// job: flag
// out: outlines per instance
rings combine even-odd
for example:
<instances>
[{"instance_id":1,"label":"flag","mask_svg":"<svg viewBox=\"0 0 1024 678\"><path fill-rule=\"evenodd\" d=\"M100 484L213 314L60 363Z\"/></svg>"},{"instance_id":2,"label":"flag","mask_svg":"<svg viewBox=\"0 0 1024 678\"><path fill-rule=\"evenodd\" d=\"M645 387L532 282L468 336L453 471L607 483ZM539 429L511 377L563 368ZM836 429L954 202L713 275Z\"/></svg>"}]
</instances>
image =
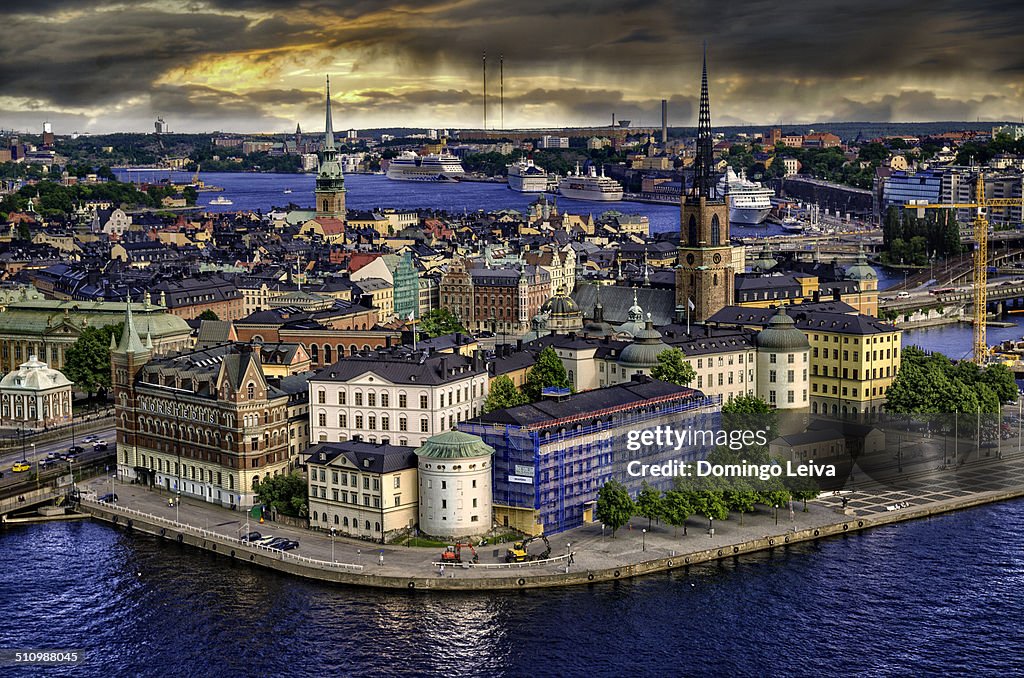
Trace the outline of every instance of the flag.
<instances>
[{"instance_id":1,"label":"flag","mask_svg":"<svg viewBox=\"0 0 1024 678\"><path fill-rule=\"evenodd\" d=\"M688 297L688 307L691 311L695 309L695 305L692 299Z\"/></svg>"},{"instance_id":2,"label":"flag","mask_svg":"<svg viewBox=\"0 0 1024 678\"><path fill-rule=\"evenodd\" d=\"M414 312L410 312L408 319L409 322L414 322L415 320L415 316Z\"/></svg>"}]
</instances>

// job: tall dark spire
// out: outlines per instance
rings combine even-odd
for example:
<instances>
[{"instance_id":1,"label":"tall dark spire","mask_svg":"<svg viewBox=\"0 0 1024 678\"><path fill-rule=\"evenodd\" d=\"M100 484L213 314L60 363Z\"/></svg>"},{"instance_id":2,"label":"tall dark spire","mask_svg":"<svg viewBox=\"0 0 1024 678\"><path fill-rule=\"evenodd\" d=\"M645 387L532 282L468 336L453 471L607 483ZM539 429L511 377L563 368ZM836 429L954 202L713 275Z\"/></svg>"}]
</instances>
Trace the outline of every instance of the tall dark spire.
<instances>
[{"instance_id":1,"label":"tall dark spire","mask_svg":"<svg viewBox=\"0 0 1024 678\"><path fill-rule=\"evenodd\" d=\"M327 76L326 85L326 114L325 133L324 150L335 150L333 131L329 76Z\"/></svg>"},{"instance_id":2,"label":"tall dark spire","mask_svg":"<svg viewBox=\"0 0 1024 678\"><path fill-rule=\"evenodd\" d=\"M704 43L704 51L697 137L694 182L696 198L704 197L710 199L711 195L712 175L712 145L711 124L708 87L706 51L706 42Z\"/></svg>"}]
</instances>

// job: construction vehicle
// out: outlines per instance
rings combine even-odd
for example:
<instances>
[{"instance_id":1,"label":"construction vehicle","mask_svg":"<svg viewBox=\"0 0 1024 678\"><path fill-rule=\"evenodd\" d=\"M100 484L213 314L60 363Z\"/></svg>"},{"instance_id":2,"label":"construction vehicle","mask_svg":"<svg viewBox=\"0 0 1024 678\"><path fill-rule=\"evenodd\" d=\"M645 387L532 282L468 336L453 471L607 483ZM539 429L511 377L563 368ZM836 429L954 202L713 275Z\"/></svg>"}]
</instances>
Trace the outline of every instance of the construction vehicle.
<instances>
[{"instance_id":1,"label":"construction vehicle","mask_svg":"<svg viewBox=\"0 0 1024 678\"><path fill-rule=\"evenodd\" d=\"M551 546L545 535L540 535L527 538L521 541L514 542L512 547L508 548L505 559L508 563L517 562L523 562L547 559L551 553ZM538 540L542 540L546 549L539 554L530 554L528 550L529 544Z\"/></svg>"},{"instance_id":2,"label":"construction vehicle","mask_svg":"<svg viewBox=\"0 0 1024 678\"><path fill-rule=\"evenodd\" d=\"M476 564L479 560L479 556L472 544L466 543L458 543L446 547L445 551L441 555L441 563L463 563L462 548L468 548L472 554L471 562Z\"/></svg>"}]
</instances>

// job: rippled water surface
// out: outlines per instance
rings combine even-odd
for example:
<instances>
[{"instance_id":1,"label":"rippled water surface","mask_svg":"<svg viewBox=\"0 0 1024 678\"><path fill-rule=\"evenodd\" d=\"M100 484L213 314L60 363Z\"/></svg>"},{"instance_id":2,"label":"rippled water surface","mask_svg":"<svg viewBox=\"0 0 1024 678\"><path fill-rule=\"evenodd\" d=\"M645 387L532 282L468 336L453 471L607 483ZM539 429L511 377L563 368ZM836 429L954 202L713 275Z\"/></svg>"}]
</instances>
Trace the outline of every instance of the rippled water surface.
<instances>
[{"instance_id":1,"label":"rippled water surface","mask_svg":"<svg viewBox=\"0 0 1024 678\"><path fill-rule=\"evenodd\" d=\"M275 574L137 534L129 535L92 522L52 523L0 531L0 648L81 648L88 658L82 666L59 669L0 669L0 675L126 676L131 675L205 676L446 675L550 676L701 675L924 675L934 673L1018 673L1024 665L1024 610L1019 603L1024 577L1024 501L995 505L660 576L583 588L480 594L386 592L327 586Z\"/></svg>"}]
</instances>

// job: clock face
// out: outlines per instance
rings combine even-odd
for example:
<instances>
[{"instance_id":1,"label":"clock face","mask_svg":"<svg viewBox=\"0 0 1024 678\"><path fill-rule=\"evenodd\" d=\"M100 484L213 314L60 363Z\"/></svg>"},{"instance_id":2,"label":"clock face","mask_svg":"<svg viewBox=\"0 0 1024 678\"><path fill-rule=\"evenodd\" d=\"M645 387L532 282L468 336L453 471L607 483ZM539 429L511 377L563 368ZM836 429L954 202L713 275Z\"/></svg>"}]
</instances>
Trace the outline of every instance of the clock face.
<instances>
[{"instance_id":1,"label":"clock face","mask_svg":"<svg viewBox=\"0 0 1024 678\"><path fill-rule=\"evenodd\" d=\"M686 260L688 264L693 265L695 260L695 258L693 254L692 253L687 255Z\"/></svg>"},{"instance_id":2,"label":"clock face","mask_svg":"<svg viewBox=\"0 0 1024 678\"><path fill-rule=\"evenodd\" d=\"M716 264L720 264L722 260L722 258L721 254L717 253L713 255L713 262Z\"/></svg>"}]
</instances>

